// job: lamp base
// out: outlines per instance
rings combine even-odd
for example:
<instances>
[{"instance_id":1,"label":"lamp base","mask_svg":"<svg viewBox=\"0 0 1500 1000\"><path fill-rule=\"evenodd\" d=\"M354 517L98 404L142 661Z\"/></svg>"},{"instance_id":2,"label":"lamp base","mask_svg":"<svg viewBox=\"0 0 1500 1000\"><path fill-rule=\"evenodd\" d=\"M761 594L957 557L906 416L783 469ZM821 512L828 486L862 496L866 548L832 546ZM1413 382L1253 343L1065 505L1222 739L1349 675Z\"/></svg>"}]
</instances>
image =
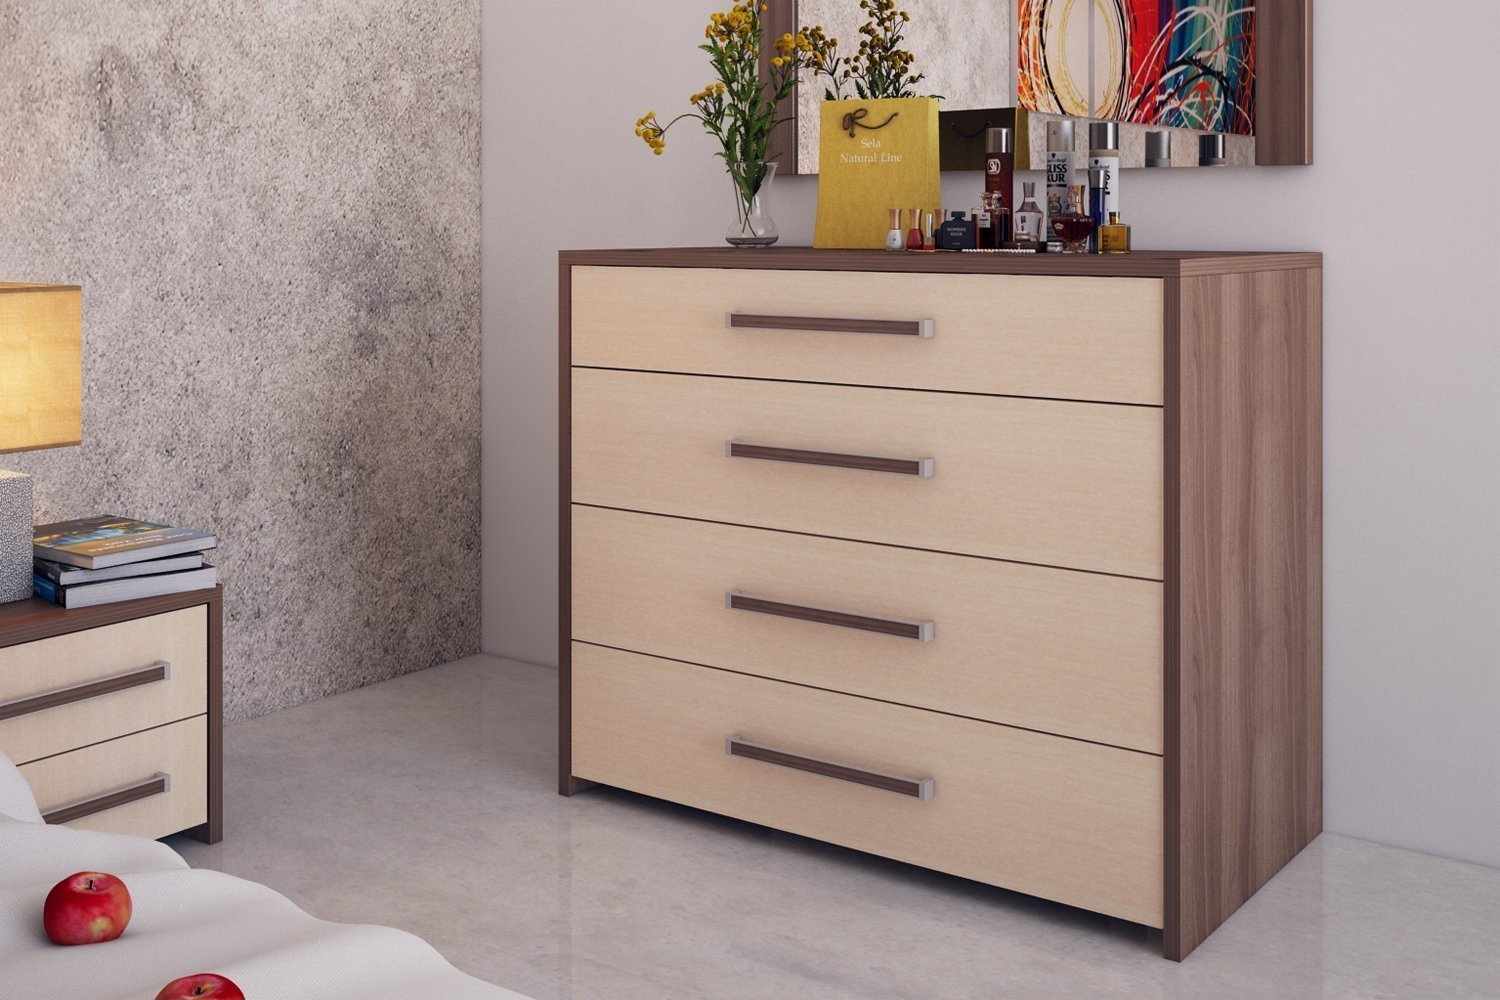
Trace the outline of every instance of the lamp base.
<instances>
[{"instance_id":1,"label":"lamp base","mask_svg":"<svg viewBox=\"0 0 1500 1000\"><path fill-rule=\"evenodd\" d=\"M34 508L32 478L22 473L0 471L0 604L32 598Z\"/></svg>"}]
</instances>

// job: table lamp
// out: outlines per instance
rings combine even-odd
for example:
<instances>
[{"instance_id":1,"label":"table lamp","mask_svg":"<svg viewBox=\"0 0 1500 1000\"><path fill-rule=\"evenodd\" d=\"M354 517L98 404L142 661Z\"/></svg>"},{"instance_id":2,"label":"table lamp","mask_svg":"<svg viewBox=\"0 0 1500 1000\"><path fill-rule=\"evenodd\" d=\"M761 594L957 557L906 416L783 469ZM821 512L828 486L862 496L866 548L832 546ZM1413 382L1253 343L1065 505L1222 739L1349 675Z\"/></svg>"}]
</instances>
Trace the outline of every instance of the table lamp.
<instances>
[{"instance_id":1,"label":"table lamp","mask_svg":"<svg viewBox=\"0 0 1500 1000\"><path fill-rule=\"evenodd\" d=\"M78 286L0 283L0 454L81 444L82 426L81 290ZM31 477L20 473L0 471L0 604L31 598L34 513Z\"/></svg>"}]
</instances>

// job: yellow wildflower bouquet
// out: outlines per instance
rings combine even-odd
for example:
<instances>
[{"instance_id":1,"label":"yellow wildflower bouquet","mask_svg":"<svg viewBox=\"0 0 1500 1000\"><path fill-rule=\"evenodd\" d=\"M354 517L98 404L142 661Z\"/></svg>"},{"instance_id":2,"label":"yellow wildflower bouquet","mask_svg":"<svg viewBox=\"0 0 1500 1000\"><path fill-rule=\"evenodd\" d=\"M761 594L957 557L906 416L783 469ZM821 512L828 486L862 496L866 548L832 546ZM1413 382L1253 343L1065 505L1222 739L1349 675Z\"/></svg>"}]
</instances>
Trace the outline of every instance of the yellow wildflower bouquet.
<instances>
[{"instance_id":1,"label":"yellow wildflower bouquet","mask_svg":"<svg viewBox=\"0 0 1500 1000\"><path fill-rule=\"evenodd\" d=\"M816 75L828 76L830 84L825 89L825 100L843 100L844 87L852 83L857 99L864 100L919 97L916 87L926 75L912 72L915 55L903 47L905 26L911 21L910 13L897 7L896 0L860 0L859 7L867 13L869 20L858 29L861 37L857 54L846 59L838 51L838 38L829 38L821 26L803 29L809 48L807 63Z\"/></svg>"},{"instance_id":2,"label":"yellow wildflower bouquet","mask_svg":"<svg viewBox=\"0 0 1500 1000\"><path fill-rule=\"evenodd\" d=\"M653 110L636 121L635 133L657 156L665 152L667 131L684 119L697 119L722 148L718 155L724 159L744 206L751 207L782 151L769 148L773 130L789 117L779 116L779 105L793 92L799 74L811 52L811 42L805 32L783 35L774 41L767 75L761 75L761 60L765 36L761 15L767 8L758 2L737 3L729 11L713 13L705 30L706 43L698 47L708 54L717 78L688 99L692 109L663 124Z\"/></svg>"}]
</instances>

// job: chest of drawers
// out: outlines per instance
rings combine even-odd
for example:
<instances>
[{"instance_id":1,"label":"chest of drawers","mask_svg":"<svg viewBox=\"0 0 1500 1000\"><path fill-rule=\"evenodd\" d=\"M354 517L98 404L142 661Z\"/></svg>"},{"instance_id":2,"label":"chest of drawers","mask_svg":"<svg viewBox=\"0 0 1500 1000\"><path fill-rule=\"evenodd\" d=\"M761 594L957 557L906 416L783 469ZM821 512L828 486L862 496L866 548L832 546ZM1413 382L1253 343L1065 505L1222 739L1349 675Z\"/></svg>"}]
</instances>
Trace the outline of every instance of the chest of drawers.
<instances>
[{"instance_id":1,"label":"chest of drawers","mask_svg":"<svg viewBox=\"0 0 1500 1000\"><path fill-rule=\"evenodd\" d=\"M69 611L37 599L0 606L0 749L15 762L31 786L46 821L76 828L157 838L184 831L210 844L222 839L221 588Z\"/></svg>"},{"instance_id":2,"label":"chest of drawers","mask_svg":"<svg viewBox=\"0 0 1500 1000\"><path fill-rule=\"evenodd\" d=\"M1144 253L1121 258L933 256L794 250L713 250L568 252L561 256L561 791L610 784L1161 928L1165 955L1181 960L1321 830L1321 256L1314 254Z\"/></svg>"}]
</instances>

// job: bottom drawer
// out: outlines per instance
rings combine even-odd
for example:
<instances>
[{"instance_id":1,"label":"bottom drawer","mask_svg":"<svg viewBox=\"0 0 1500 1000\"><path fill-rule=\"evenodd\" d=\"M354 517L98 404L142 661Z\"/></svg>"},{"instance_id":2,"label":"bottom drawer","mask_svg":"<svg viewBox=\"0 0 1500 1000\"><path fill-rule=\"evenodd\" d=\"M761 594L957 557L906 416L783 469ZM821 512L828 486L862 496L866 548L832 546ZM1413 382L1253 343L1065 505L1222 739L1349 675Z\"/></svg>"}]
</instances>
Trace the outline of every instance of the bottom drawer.
<instances>
[{"instance_id":1,"label":"bottom drawer","mask_svg":"<svg viewBox=\"0 0 1500 1000\"><path fill-rule=\"evenodd\" d=\"M73 828L160 838L207 822L207 721L204 715L22 765L19 769L29 783L48 822L65 822Z\"/></svg>"},{"instance_id":2,"label":"bottom drawer","mask_svg":"<svg viewBox=\"0 0 1500 1000\"><path fill-rule=\"evenodd\" d=\"M575 642L572 663L572 772L577 776L1161 928L1163 924L1163 771L1160 757Z\"/></svg>"}]
</instances>

